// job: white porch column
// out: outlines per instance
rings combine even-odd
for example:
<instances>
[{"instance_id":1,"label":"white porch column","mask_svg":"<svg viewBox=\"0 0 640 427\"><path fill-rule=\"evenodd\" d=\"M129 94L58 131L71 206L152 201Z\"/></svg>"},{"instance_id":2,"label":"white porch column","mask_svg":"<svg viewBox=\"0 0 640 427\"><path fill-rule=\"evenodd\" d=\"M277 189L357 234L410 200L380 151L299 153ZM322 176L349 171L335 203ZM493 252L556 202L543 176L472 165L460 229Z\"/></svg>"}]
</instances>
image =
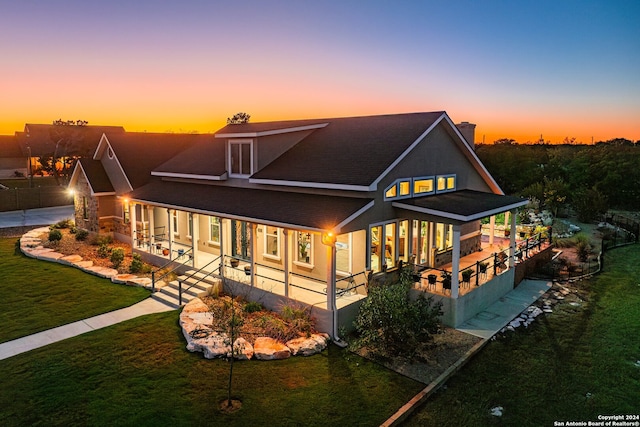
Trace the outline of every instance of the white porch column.
<instances>
[{"instance_id":1,"label":"white porch column","mask_svg":"<svg viewBox=\"0 0 640 427\"><path fill-rule=\"evenodd\" d=\"M147 209L149 221L149 250L151 253L151 248L154 246L155 242L155 230L154 211L154 207L150 205L145 206Z\"/></svg>"},{"instance_id":2,"label":"white porch column","mask_svg":"<svg viewBox=\"0 0 640 427\"><path fill-rule=\"evenodd\" d=\"M330 311L336 311L336 291L335 287L336 281L336 253L335 240L332 241L323 236L323 242L327 247L327 309Z\"/></svg>"},{"instance_id":3,"label":"white porch column","mask_svg":"<svg viewBox=\"0 0 640 427\"><path fill-rule=\"evenodd\" d=\"M460 248L461 226L456 224L457 225L453 225L453 236L452 259L452 267L451 290L451 294L452 298L458 298L459 294L459 275L460 267L459 269L460 257Z\"/></svg>"},{"instance_id":4,"label":"white porch column","mask_svg":"<svg viewBox=\"0 0 640 427\"><path fill-rule=\"evenodd\" d=\"M195 269L198 265L198 252L199 254L198 246L200 230L199 227L199 221L200 215L198 214L189 213L192 223L192 264Z\"/></svg>"},{"instance_id":5,"label":"white porch column","mask_svg":"<svg viewBox=\"0 0 640 427\"><path fill-rule=\"evenodd\" d=\"M289 236L288 229L283 229L284 239L284 296L288 298L289 288ZM294 248L297 248L297 245L293 245Z\"/></svg>"},{"instance_id":6,"label":"white porch column","mask_svg":"<svg viewBox=\"0 0 640 427\"><path fill-rule=\"evenodd\" d=\"M171 209L167 209L168 224L167 228L168 232L168 241L169 259L173 258L172 257L172 252L173 230L173 222L172 213Z\"/></svg>"},{"instance_id":7,"label":"white porch column","mask_svg":"<svg viewBox=\"0 0 640 427\"><path fill-rule=\"evenodd\" d=\"M494 242L495 228L495 215L492 215L490 218L489 229L489 245L492 246L493 246Z\"/></svg>"},{"instance_id":8,"label":"white porch column","mask_svg":"<svg viewBox=\"0 0 640 427\"><path fill-rule=\"evenodd\" d=\"M134 203L130 203L129 205L130 219L131 228L130 226L131 233L132 243L132 248L137 246L139 243L137 239L137 223L136 206Z\"/></svg>"},{"instance_id":9,"label":"white porch column","mask_svg":"<svg viewBox=\"0 0 640 427\"><path fill-rule=\"evenodd\" d=\"M220 253L220 257L219 272L220 276L224 278L225 266L224 268L225 253L224 251L225 247L224 243L225 239L225 231L226 227L225 226L226 220L219 218L219 237Z\"/></svg>"},{"instance_id":10,"label":"white porch column","mask_svg":"<svg viewBox=\"0 0 640 427\"><path fill-rule=\"evenodd\" d=\"M509 268L513 268L515 264L515 251L516 243L515 245L516 239L516 211L514 208L511 212L510 231L510 245L509 258L508 262Z\"/></svg>"},{"instance_id":11,"label":"white porch column","mask_svg":"<svg viewBox=\"0 0 640 427\"><path fill-rule=\"evenodd\" d=\"M251 287L255 286L256 277L255 272L256 265L255 264L255 257L257 245L256 239L257 233L257 223L250 223L249 231L249 237L251 244L251 253L250 257L251 269Z\"/></svg>"}]
</instances>

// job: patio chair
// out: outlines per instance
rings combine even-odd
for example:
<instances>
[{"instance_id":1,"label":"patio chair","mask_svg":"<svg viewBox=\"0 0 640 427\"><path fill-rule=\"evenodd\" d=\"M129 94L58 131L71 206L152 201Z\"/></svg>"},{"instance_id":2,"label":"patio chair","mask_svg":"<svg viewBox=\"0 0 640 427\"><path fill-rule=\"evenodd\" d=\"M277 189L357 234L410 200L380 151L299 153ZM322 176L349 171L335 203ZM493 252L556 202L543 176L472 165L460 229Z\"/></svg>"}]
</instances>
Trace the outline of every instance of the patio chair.
<instances>
[{"instance_id":1,"label":"patio chair","mask_svg":"<svg viewBox=\"0 0 640 427\"><path fill-rule=\"evenodd\" d=\"M434 291L436 289L437 277L435 274L429 274L427 277L429 289L433 288Z\"/></svg>"}]
</instances>

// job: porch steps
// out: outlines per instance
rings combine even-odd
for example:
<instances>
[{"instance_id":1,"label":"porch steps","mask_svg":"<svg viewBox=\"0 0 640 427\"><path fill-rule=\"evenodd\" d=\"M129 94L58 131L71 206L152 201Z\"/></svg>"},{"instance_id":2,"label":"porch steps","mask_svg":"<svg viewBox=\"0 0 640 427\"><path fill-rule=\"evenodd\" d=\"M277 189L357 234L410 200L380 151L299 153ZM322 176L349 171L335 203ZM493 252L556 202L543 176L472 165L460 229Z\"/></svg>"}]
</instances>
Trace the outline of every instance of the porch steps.
<instances>
[{"instance_id":1,"label":"porch steps","mask_svg":"<svg viewBox=\"0 0 640 427\"><path fill-rule=\"evenodd\" d=\"M182 281L182 305L183 305L195 298L209 295L213 293L222 291L222 280L217 276L212 275L208 276L203 273L196 273L192 269L183 275L179 276L178 279L170 282L152 295L153 298L165 304L175 308L179 308L179 281Z\"/></svg>"}]
</instances>

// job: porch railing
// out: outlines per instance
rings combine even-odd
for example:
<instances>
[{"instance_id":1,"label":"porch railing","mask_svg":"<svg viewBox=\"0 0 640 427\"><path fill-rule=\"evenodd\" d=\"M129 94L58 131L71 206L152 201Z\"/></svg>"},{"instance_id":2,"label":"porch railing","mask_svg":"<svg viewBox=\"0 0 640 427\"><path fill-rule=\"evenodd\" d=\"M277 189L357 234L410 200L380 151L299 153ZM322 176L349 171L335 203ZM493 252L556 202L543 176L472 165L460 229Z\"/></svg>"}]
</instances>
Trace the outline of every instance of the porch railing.
<instances>
[{"instance_id":1,"label":"porch railing","mask_svg":"<svg viewBox=\"0 0 640 427\"><path fill-rule=\"evenodd\" d=\"M221 259L223 257L218 256L204 266L193 272L182 279L178 280L179 301L179 305L182 306L182 296L183 292L187 292L194 286L201 282L205 279L213 275L213 271L206 271L207 267ZM190 279L203 272L207 273L194 282L189 282L190 286L183 291L182 284Z\"/></svg>"},{"instance_id":2,"label":"porch railing","mask_svg":"<svg viewBox=\"0 0 640 427\"><path fill-rule=\"evenodd\" d=\"M187 251L180 253L174 258L170 258L168 262L163 265L152 271L152 292L155 292L155 286L156 282L161 280L181 267L187 264L187 262L192 261L191 253L192 249L187 250ZM165 272L160 276L156 278L156 274L162 270L168 267L169 265L173 265L173 268ZM186 255L186 260L182 262L177 262L176 260Z\"/></svg>"}]
</instances>

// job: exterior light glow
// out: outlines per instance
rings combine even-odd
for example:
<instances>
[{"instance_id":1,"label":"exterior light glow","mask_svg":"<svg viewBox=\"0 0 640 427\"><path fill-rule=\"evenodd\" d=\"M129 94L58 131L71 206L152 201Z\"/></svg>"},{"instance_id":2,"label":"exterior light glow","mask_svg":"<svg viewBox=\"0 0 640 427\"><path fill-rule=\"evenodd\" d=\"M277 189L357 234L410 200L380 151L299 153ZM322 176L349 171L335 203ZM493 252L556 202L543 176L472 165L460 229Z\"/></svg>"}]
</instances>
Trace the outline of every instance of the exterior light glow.
<instances>
[{"instance_id":1,"label":"exterior light glow","mask_svg":"<svg viewBox=\"0 0 640 427\"><path fill-rule=\"evenodd\" d=\"M325 245L329 246L333 246L334 245L336 241L336 237L334 233L330 232L323 232L322 235L322 243Z\"/></svg>"}]
</instances>

